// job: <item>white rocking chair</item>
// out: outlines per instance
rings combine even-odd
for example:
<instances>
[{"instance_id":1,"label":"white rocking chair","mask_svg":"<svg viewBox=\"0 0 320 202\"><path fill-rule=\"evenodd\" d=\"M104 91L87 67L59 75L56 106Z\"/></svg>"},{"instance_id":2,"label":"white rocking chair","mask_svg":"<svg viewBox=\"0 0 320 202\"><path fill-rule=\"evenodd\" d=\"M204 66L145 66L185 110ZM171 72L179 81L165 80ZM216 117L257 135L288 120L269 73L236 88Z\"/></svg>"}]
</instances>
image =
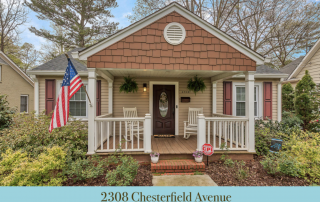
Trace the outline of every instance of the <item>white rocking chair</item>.
<instances>
[{"instance_id":1,"label":"white rocking chair","mask_svg":"<svg viewBox=\"0 0 320 202\"><path fill-rule=\"evenodd\" d=\"M142 140L143 140L143 135L144 127L140 124L138 124L138 121L125 121L126 135L125 133L124 137L126 141L130 141L133 139L133 135L138 138L138 130L139 132L139 139ZM137 114L137 109L136 107L132 108L127 108L123 107L124 118L129 118L138 117ZM128 134L129 131L129 136Z\"/></svg>"},{"instance_id":2,"label":"white rocking chair","mask_svg":"<svg viewBox=\"0 0 320 202\"><path fill-rule=\"evenodd\" d=\"M188 121L184 121L184 137L185 139L189 139L191 134L197 134L198 126L198 122L197 118L198 114L203 114L203 108L189 108L188 117Z\"/></svg>"}]
</instances>

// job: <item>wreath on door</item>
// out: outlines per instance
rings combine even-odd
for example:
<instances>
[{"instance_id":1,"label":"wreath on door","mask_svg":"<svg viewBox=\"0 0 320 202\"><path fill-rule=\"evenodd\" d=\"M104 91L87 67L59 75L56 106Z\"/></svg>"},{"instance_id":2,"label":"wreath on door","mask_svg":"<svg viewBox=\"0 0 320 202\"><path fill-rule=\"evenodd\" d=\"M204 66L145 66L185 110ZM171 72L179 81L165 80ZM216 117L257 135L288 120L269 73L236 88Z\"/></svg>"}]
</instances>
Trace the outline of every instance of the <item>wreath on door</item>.
<instances>
[{"instance_id":1,"label":"wreath on door","mask_svg":"<svg viewBox=\"0 0 320 202\"><path fill-rule=\"evenodd\" d=\"M203 92L206 88L206 86L203 79L198 77L197 75L195 76L193 77L195 78L191 78L188 82L187 86L188 90L189 90L195 93L196 96L196 93L200 91Z\"/></svg>"}]
</instances>

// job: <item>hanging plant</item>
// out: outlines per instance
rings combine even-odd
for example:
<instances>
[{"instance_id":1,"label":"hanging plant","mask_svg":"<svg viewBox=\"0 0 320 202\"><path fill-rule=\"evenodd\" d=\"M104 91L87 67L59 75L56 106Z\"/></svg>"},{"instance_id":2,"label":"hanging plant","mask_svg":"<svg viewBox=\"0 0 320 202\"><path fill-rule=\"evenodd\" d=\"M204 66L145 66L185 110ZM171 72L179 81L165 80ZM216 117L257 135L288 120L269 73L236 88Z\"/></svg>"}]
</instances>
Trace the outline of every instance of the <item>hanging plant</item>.
<instances>
[{"instance_id":1,"label":"hanging plant","mask_svg":"<svg viewBox=\"0 0 320 202\"><path fill-rule=\"evenodd\" d=\"M204 83L203 79L198 77L197 78L197 74L192 80L192 78L188 81L188 85L187 86L188 90L193 91L195 94L196 96L196 93L200 91L202 92L206 89L206 85Z\"/></svg>"},{"instance_id":2,"label":"hanging plant","mask_svg":"<svg viewBox=\"0 0 320 202\"><path fill-rule=\"evenodd\" d=\"M137 92L138 90L138 85L136 81L135 81L133 77L132 79L129 75L128 77L124 77L124 82L120 87L120 92L130 93L131 92Z\"/></svg>"}]
</instances>

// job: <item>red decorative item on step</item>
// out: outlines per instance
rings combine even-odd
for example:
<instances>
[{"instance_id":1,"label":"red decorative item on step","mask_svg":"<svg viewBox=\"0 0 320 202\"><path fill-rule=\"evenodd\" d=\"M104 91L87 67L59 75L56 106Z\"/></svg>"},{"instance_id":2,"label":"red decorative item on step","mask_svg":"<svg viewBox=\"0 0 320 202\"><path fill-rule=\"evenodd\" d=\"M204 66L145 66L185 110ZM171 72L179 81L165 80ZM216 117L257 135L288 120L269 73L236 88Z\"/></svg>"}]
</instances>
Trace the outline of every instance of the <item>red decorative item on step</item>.
<instances>
[{"instance_id":1,"label":"red decorative item on step","mask_svg":"<svg viewBox=\"0 0 320 202\"><path fill-rule=\"evenodd\" d=\"M204 155L209 156L210 156L214 153L213 146L210 144L206 144L208 143L204 144L203 143L202 150L204 154Z\"/></svg>"}]
</instances>

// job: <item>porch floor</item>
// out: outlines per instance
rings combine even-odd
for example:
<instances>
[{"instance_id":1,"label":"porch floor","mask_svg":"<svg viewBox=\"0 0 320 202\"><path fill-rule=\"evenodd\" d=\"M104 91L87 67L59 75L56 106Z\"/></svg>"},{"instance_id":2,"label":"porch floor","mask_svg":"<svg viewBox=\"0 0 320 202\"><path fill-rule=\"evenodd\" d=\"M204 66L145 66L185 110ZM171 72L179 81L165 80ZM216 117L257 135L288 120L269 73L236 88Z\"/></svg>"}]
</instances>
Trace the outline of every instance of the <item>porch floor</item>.
<instances>
[{"instance_id":1,"label":"porch floor","mask_svg":"<svg viewBox=\"0 0 320 202\"><path fill-rule=\"evenodd\" d=\"M158 152L161 154L191 154L196 150L197 146L197 136L195 135L191 135L189 139L187 140L183 138L183 135L176 135L175 138L154 138L154 136L151 137L151 145L152 151ZM125 142L124 139L121 142L121 149L125 149L127 143L127 149L132 149L132 143L133 145L133 149L138 149L138 142L136 137L135 136L133 143L131 141ZM119 136L116 136L115 141L115 148L118 149L120 144L119 140ZM109 145L109 149L113 149L113 137L110 137ZM143 140L139 140L139 149L143 148ZM219 140L217 136L216 139L216 148L219 148ZM107 149L108 142L106 141L103 145L103 149ZM210 140L211 145L213 145L213 141L211 137L211 142ZM100 146L97 151L101 150ZM225 142L224 141L223 138L221 143ZM228 142L228 146L230 146L230 142Z\"/></svg>"}]
</instances>

